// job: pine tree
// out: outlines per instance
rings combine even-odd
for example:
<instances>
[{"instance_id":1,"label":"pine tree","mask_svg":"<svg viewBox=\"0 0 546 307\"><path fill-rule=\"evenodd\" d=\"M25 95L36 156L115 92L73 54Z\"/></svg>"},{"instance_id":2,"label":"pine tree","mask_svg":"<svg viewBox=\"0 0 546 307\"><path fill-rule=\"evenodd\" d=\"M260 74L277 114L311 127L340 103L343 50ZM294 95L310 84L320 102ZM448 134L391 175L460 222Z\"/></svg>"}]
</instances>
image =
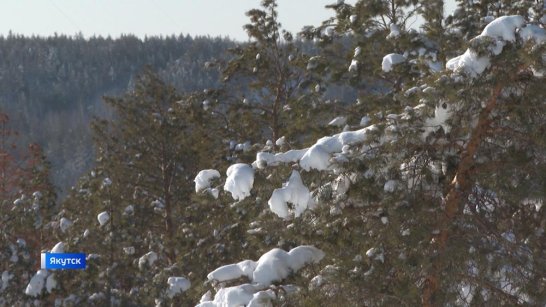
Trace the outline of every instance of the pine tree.
<instances>
[{"instance_id":1,"label":"pine tree","mask_svg":"<svg viewBox=\"0 0 546 307\"><path fill-rule=\"evenodd\" d=\"M402 83L392 91L392 113L361 130L345 132L320 139L312 147L273 156L259 153L253 166L270 166L256 175L266 177L275 172L286 172L286 164L302 173L304 187L308 186L317 204L314 210L301 212L298 206L308 207L311 203L299 202L310 194L300 187L298 197L275 198L270 186L276 182L256 182L253 189L261 199L268 199L271 210L283 219L278 228L281 237L319 246L331 263L317 274L308 288L292 299L301 304L386 305L396 304L432 306L445 305L542 305L546 300L544 289L544 208L545 186L544 97L543 83L545 30L521 16L508 16L494 20L466 46L460 46L460 56L447 61L447 69L432 72L427 68L401 77ZM289 190L291 182L298 182L291 180L282 187Z\"/></svg>"},{"instance_id":2,"label":"pine tree","mask_svg":"<svg viewBox=\"0 0 546 307\"><path fill-rule=\"evenodd\" d=\"M264 143L269 140L268 146L273 149L277 148L276 141L284 136L287 143L301 144L313 133L321 130L321 126L327 123L323 110L324 104L321 97L325 90L317 71L320 59L311 57L303 52L304 45L293 37L291 33L283 29L278 19L277 4L275 0L263 0L260 9L252 9L245 14L251 19L244 27L249 37L249 42L230 49L232 59L222 67L226 85L220 98L218 110L226 113L234 137L244 142L249 140L253 143Z\"/></svg>"},{"instance_id":3,"label":"pine tree","mask_svg":"<svg viewBox=\"0 0 546 307\"><path fill-rule=\"evenodd\" d=\"M25 296L25 288L33 273L40 266L40 252L52 244L51 234L52 226L49 222L57 210L55 205L56 197L55 190L50 182L49 173L49 165L42 153L39 144L30 144L27 150L20 150L18 146L20 142L18 133L10 128L8 115L0 112L0 257L2 276L0 287L0 305L15 305L34 300L31 296ZM38 289L34 296L41 296L47 289Z\"/></svg>"}]
</instances>

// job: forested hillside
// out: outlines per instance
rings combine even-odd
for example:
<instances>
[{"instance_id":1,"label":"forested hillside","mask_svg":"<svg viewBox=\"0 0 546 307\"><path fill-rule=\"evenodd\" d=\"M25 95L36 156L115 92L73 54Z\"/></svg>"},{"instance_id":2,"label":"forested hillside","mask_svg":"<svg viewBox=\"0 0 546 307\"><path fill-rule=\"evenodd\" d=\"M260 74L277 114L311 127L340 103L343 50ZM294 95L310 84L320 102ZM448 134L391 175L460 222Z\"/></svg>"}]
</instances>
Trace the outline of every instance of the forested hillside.
<instances>
[{"instance_id":1,"label":"forested hillside","mask_svg":"<svg viewBox=\"0 0 546 307\"><path fill-rule=\"evenodd\" d=\"M51 39L85 45L100 42L125 47L101 50L118 55L108 64L100 63L102 78L91 76L96 64L68 67L61 61L51 60L50 88L45 88L21 65L14 74L28 77L4 81L22 87L15 96L25 108L10 104L9 110L26 123L0 112L0 306L197 306L201 307L346 306L546 306L546 102L546 5L538 1L460 0L454 13L445 17L442 0L359 0L350 4L340 0L326 7L333 17L294 34L284 30L278 19L277 0L263 0L258 8L247 11L249 41L243 44L197 38L185 49L185 39L112 40ZM39 146L20 139L17 129L43 131L81 127L71 119L87 119L89 108L98 116L90 124L94 159L62 200L57 198L49 176L50 166ZM65 259L67 253L84 253L85 270L51 269L45 257ZM52 108L33 105L27 96L31 90L51 99ZM72 106L73 97L54 88L72 81L70 76L80 76L71 93L80 99ZM97 95L87 104L84 93L95 93L89 86L102 87L105 109L98 108ZM44 63L65 52L44 48ZM70 154L79 150L68 141L55 146ZM44 42L48 40L10 37L11 42ZM417 30L411 23L415 15L424 21ZM139 70L151 58L157 68ZM78 131L69 140L87 142ZM18 56L31 58L26 47ZM150 50L146 57L134 50ZM119 87L109 86L119 77ZM181 54L165 52L171 47Z\"/></svg>"},{"instance_id":2,"label":"forested hillside","mask_svg":"<svg viewBox=\"0 0 546 307\"><path fill-rule=\"evenodd\" d=\"M174 85L181 91L193 91L217 87L219 83L218 69L205 69L205 62L226 57L225 50L235 45L229 40L204 37L193 38L189 36L152 37L142 40L134 36L128 35L116 39L99 37L87 39L60 35L46 38L9 35L0 39L0 110L9 114L13 128L19 131L24 141L39 142L53 165L53 178L63 195L84 170L92 166L93 150L89 126L92 116L110 116L101 98L105 95L117 95L134 87L134 77L147 66L156 71L168 82Z\"/></svg>"}]
</instances>

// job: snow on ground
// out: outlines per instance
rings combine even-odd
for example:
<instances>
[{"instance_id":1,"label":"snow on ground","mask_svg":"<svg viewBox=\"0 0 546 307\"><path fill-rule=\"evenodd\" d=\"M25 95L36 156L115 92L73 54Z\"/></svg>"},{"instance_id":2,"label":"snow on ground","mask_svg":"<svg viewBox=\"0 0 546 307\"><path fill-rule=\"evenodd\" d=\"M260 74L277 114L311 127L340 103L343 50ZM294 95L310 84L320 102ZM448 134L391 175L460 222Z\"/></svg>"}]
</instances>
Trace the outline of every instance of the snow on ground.
<instances>
[{"instance_id":1,"label":"snow on ground","mask_svg":"<svg viewBox=\"0 0 546 307\"><path fill-rule=\"evenodd\" d=\"M169 287L167 291L167 297L172 298L176 295L183 292L187 291L191 286L191 282L187 279L183 277L169 277L167 281Z\"/></svg>"},{"instance_id":2,"label":"snow on ground","mask_svg":"<svg viewBox=\"0 0 546 307\"><path fill-rule=\"evenodd\" d=\"M392 66L395 65L399 64L405 61L406 60L404 56L400 54L392 53L385 56L384 57L382 63L382 70L385 72L389 72L392 70Z\"/></svg>"},{"instance_id":3,"label":"snow on ground","mask_svg":"<svg viewBox=\"0 0 546 307\"><path fill-rule=\"evenodd\" d=\"M100 225L101 226L102 226L107 223L110 218L109 213L105 211L103 212L102 212L97 215L97 219Z\"/></svg>"},{"instance_id":4,"label":"snow on ground","mask_svg":"<svg viewBox=\"0 0 546 307\"><path fill-rule=\"evenodd\" d=\"M213 179L220 178L220 174L217 170L211 169L206 169L208 170L203 170L198 173L194 180L196 193L207 189L211 187L211 182Z\"/></svg>"},{"instance_id":5,"label":"snow on ground","mask_svg":"<svg viewBox=\"0 0 546 307\"><path fill-rule=\"evenodd\" d=\"M303 184L299 171L293 170L288 182L281 188L274 190L271 197L268 202L271 211L282 218L288 218L290 215L290 211L288 205L289 202L295 206L294 211L295 218L296 217L300 216L308 207L313 205L313 198L312 198L308 188Z\"/></svg>"},{"instance_id":6,"label":"snow on ground","mask_svg":"<svg viewBox=\"0 0 546 307\"><path fill-rule=\"evenodd\" d=\"M246 164L239 163L230 166L227 170L227 178L224 186L224 190L229 191L235 200L242 200L249 196L254 182L254 169L250 166Z\"/></svg>"}]
</instances>

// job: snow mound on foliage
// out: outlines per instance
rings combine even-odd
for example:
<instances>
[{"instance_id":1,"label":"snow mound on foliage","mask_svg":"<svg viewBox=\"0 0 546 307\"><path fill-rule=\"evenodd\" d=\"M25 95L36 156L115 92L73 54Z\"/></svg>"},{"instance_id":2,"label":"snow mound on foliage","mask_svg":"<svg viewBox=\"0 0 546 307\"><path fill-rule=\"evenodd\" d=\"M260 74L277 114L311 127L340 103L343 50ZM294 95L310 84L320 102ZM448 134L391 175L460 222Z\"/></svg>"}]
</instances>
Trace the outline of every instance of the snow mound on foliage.
<instances>
[{"instance_id":1,"label":"snow mound on foliage","mask_svg":"<svg viewBox=\"0 0 546 307\"><path fill-rule=\"evenodd\" d=\"M294 273L301 269L306 264L319 262L324 256L324 252L312 246L299 246L287 252L277 248L271 250L261 256L257 262L247 260L234 264L223 266L208 274L208 280L226 281L239 278L246 275L252 283L219 289L212 301L209 291L203 296L198 307L248 306L249 307L270 306L272 300L276 299L276 293L271 289L267 289L273 282L285 279L289 274Z\"/></svg>"},{"instance_id":2,"label":"snow mound on foliage","mask_svg":"<svg viewBox=\"0 0 546 307\"><path fill-rule=\"evenodd\" d=\"M167 281L169 287L167 291L167 294L169 298L171 298L180 293L187 291L191 286L191 282L187 279L183 277L169 277Z\"/></svg>"},{"instance_id":3,"label":"snow mound on foliage","mask_svg":"<svg viewBox=\"0 0 546 307\"><path fill-rule=\"evenodd\" d=\"M446 63L446 69L453 71L461 71L469 75L470 77L475 78L486 70L490 65L490 60L488 56L478 56L478 54L470 49L467 49L465 53L461 55L451 59Z\"/></svg>"},{"instance_id":4,"label":"snow mound on foliage","mask_svg":"<svg viewBox=\"0 0 546 307\"><path fill-rule=\"evenodd\" d=\"M394 53L392 53L385 56L384 57L382 61L382 70L385 72L389 72L392 70L392 66L395 65L399 64L405 61L405 59L403 55Z\"/></svg>"},{"instance_id":5,"label":"snow mound on foliage","mask_svg":"<svg viewBox=\"0 0 546 307\"><path fill-rule=\"evenodd\" d=\"M256 261L249 260L245 260L235 264L231 264L220 267L215 270L207 275L208 280L216 280L221 282L229 280L237 279L243 276L245 276L252 280L252 275L257 265Z\"/></svg>"},{"instance_id":6,"label":"snow mound on foliage","mask_svg":"<svg viewBox=\"0 0 546 307\"><path fill-rule=\"evenodd\" d=\"M227 170L227 178L224 186L224 190L229 191L235 200L242 200L249 196L254 182L254 169L250 166L246 164L238 163L230 166Z\"/></svg>"},{"instance_id":7,"label":"snow mound on foliage","mask_svg":"<svg viewBox=\"0 0 546 307\"><path fill-rule=\"evenodd\" d=\"M516 39L515 32L517 28L521 28L525 22L525 20L522 16L516 15L511 16L503 16L496 19L489 23L484 29L481 34L481 36L486 36L494 38L499 38L506 41L514 42Z\"/></svg>"},{"instance_id":8,"label":"snow mound on foliage","mask_svg":"<svg viewBox=\"0 0 546 307\"><path fill-rule=\"evenodd\" d=\"M203 301L195 307L214 307L237 306L257 307L268 306L268 302L277 297L272 290L260 291L261 287L249 284L244 284L242 285L224 288L219 289L212 301Z\"/></svg>"},{"instance_id":9,"label":"snow mound on foliage","mask_svg":"<svg viewBox=\"0 0 546 307\"><path fill-rule=\"evenodd\" d=\"M101 226L105 225L108 221L110 218L109 213L105 211L103 212L102 212L97 215L97 219L100 225Z\"/></svg>"},{"instance_id":10,"label":"snow mound on foliage","mask_svg":"<svg viewBox=\"0 0 546 307\"><path fill-rule=\"evenodd\" d=\"M67 231L70 226L72 226L73 222L67 218L63 217L60 219L59 226L60 228L63 233Z\"/></svg>"},{"instance_id":11,"label":"snow mound on foliage","mask_svg":"<svg viewBox=\"0 0 546 307\"><path fill-rule=\"evenodd\" d=\"M338 153L342 151L343 146L361 143L367 140L367 134L372 131L377 129L376 125L372 125L362 129L354 131L347 131L331 136L324 137L318 140L315 145L311 146L302 157L300 160L300 165L304 170L308 171L311 169L315 169L320 171L329 169L331 162L330 163L331 154Z\"/></svg>"},{"instance_id":12,"label":"snow mound on foliage","mask_svg":"<svg viewBox=\"0 0 546 307\"><path fill-rule=\"evenodd\" d=\"M270 286L273 282L285 279L289 274L294 273L301 269L305 264L318 262L326 255L320 250L313 246L307 246L303 245L295 248L287 252L279 248L275 248L262 255L257 262L247 260L234 264L223 266L208 274L208 280L226 281L239 278L246 275L251 281L265 287Z\"/></svg>"},{"instance_id":13,"label":"snow mound on foliage","mask_svg":"<svg viewBox=\"0 0 546 307\"><path fill-rule=\"evenodd\" d=\"M145 268L146 264L150 267L158 260L158 256L156 252L151 251L139 258L138 265L140 270Z\"/></svg>"},{"instance_id":14,"label":"snow mound on foliage","mask_svg":"<svg viewBox=\"0 0 546 307\"><path fill-rule=\"evenodd\" d=\"M482 37L488 37L493 39L492 45L489 48L493 55L499 55L501 52L506 42L515 42L516 38L516 30L523 27L525 20L522 16L515 15L513 16L503 16L496 19L489 23L484 29L481 34L473 39L479 39ZM446 69L456 72L462 72L466 74L471 78L475 78L484 72L489 67L491 62L489 55L478 55L475 50L467 49L464 54L451 59L446 64ZM530 36L534 37L534 28L530 27L521 34L523 39Z\"/></svg>"},{"instance_id":15,"label":"snow mound on foliage","mask_svg":"<svg viewBox=\"0 0 546 307\"><path fill-rule=\"evenodd\" d=\"M257 168L263 168L267 166L277 166L282 163L294 163L299 161L300 166L307 171L314 169L322 171L330 168L331 164L330 160L333 154L342 152L342 148L346 145L353 145L361 143L368 139L367 133L378 130L377 125L373 125L354 131L347 131L331 136L327 136L320 139L311 147L298 150L291 150L275 154L267 152L257 152L256 161L252 164Z\"/></svg>"},{"instance_id":16,"label":"snow mound on foliage","mask_svg":"<svg viewBox=\"0 0 546 307\"><path fill-rule=\"evenodd\" d=\"M213 179L220 178L220 173L216 170L212 169L208 169L206 170L201 170L197 175L194 180L196 193L207 189L211 187L211 182Z\"/></svg>"},{"instance_id":17,"label":"snow mound on foliage","mask_svg":"<svg viewBox=\"0 0 546 307\"><path fill-rule=\"evenodd\" d=\"M31 296L35 297L41 294L44 288L45 282L47 275L47 270L43 269L39 269L36 274L32 277L25 290L25 294Z\"/></svg>"},{"instance_id":18,"label":"snow mound on foliage","mask_svg":"<svg viewBox=\"0 0 546 307\"><path fill-rule=\"evenodd\" d=\"M335 126L342 127L346 124L347 120L348 119L344 116L339 116L331 120L328 124L330 126Z\"/></svg>"},{"instance_id":19,"label":"snow mound on foliage","mask_svg":"<svg viewBox=\"0 0 546 307\"><path fill-rule=\"evenodd\" d=\"M59 242L52 248L51 253L64 253L64 244L63 242Z\"/></svg>"},{"instance_id":20,"label":"snow mound on foliage","mask_svg":"<svg viewBox=\"0 0 546 307\"><path fill-rule=\"evenodd\" d=\"M546 40L546 30L536 25L527 25L527 26L520 30L519 34L523 41L526 42L530 40L534 40L535 43L538 44L544 43Z\"/></svg>"},{"instance_id":21,"label":"snow mound on foliage","mask_svg":"<svg viewBox=\"0 0 546 307\"><path fill-rule=\"evenodd\" d=\"M258 152L255 163L252 165L256 165L258 168L262 168L266 166L276 166L282 163L291 163L299 161L307 151L309 149L307 148L299 150L290 150L285 152L274 154L267 152Z\"/></svg>"},{"instance_id":22,"label":"snow mound on foliage","mask_svg":"<svg viewBox=\"0 0 546 307\"><path fill-rule=\"evenodd\" d=\"M287 252L281 249L275 248L264 254L259 258L257 267L254 272L252 281L261 285L268 286L275 281L279 281L284 279L289 276L290 273L296 272L302 268L306 264L319 262L324 256L324 252L312 246L299 246Z\"/></svg>"},{"instance_id":23,"label":"snow mound on foliage","mask_svg":"<svg viewBox=\"0 0 546 307\"><path fill-rule=\"evenodd\" d=\"M296 217L300 216L308 207L313 205L313 200L308 188L303 183L299 172L293 170L288 182L281 188L274 190L271 197L268 202L271 211L282 218L288 218L290 214L288 206L288 202L295 206L294 213Z\"/></svg>"}]
</instances>

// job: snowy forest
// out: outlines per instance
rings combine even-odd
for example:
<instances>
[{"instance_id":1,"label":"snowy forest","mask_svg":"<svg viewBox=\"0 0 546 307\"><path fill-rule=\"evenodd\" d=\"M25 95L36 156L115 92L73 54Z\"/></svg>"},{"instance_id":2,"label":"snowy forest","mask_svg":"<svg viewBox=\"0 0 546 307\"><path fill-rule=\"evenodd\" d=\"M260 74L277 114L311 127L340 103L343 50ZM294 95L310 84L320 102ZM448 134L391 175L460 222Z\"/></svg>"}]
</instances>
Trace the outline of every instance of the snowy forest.
<instances>
[{"instance_id":1,"label":"snowy forest","mask_svg":"<svg viewBox=\"0 0 546 307\"><path fill-rule=\"evenodd\" d=\"M325 7L333 16L319 24L306 26L298 33L290 33L280 25L276 0L263 0L246 13L248 41L186 36L138 38L129 35L118 38L53 36L48 38L11 35L0 39L0 306L422 306L546 306L546 97L546 4L540 0L457 0L456 11L446 14L442 0L357 0L352 5L339 0ZM86 270L48 270L41 267L40 254L45 253L86 253Z\"/></svg>"}]
</instances>

